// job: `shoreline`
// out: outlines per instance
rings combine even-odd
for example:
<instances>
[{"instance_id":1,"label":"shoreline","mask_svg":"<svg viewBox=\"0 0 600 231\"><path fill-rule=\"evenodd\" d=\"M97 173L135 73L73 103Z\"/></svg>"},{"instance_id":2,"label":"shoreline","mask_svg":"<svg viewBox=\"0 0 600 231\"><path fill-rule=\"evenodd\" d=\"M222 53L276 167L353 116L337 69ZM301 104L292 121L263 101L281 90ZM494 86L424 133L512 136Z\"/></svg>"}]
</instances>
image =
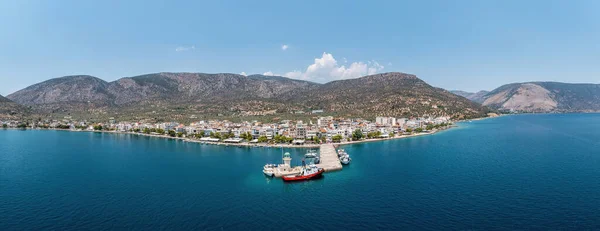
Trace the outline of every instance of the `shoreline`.
<instances>
[{"instance_id":1,"label":"shoreline","mask_svg":"<svg viewBox=\"0 0 600 231\"><path fill-rule=\"evenodd\" d=\"M43 130L56 131L79 132L99 133L120 134L125 134L167 139L180 140L186 142L190 142L202 144L237 147L262 148L319 148L321 144L305 144L301 145L287 144L276 144L254 143L252 144L247 142L243 143L232 143L218 142L202 141L194 139L182 137L174 137L162 135L158 135L132 132L110 131L97 131L81 130L59 129L52 129L38 128L34 129L28 128L26 130ZM383 141L407 138L430 135L433 135L439 132L449 130L459 126L453 125L446 128L427 132L418 133L407 135L401 135L387 138L367 139L356 141L348 141L336 143L332 142L330 143L337 146L357 144L361 143ZM24 130L20 128L4 128L7 130Z\"/></svg>"}]
</instances>

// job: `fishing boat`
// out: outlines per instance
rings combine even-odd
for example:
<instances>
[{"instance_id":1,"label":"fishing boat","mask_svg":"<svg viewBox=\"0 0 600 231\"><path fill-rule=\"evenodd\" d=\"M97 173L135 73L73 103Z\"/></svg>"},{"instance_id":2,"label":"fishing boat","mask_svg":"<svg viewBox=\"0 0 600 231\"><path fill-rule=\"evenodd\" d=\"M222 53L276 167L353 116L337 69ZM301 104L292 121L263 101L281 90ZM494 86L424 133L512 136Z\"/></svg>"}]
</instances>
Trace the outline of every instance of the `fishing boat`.
<instances>
[{"instance_id":1,"label":"fishing boat","mask_svg":"<svg viewBox=\"0 0 600 231\"><path fill-rule=\"evenodd\" d=\"M300 181L309 180L321 177L324 172L324 169L320 168L313 164L309 164L311 165L306 166L302 169L301 173L296 175L284 176L281 178L285 181Z\"/></svg>"}]
</instances>

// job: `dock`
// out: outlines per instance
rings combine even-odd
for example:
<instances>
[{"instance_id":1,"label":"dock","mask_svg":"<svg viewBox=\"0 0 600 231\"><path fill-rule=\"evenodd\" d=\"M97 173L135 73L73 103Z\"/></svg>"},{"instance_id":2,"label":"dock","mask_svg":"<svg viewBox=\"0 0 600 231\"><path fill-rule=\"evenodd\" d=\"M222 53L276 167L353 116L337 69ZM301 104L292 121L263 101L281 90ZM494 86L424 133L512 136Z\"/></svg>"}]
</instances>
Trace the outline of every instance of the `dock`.
<instances>
[{"instance_id":1,"label":"dock","mask_svg":"<svg viewBox=\"0 0 600 231\"><path fill-rule=\"evenodd\" d=\"M338 157L337 152L333 144L323 144L321 145L320 146L320 162L317 166L324 169L327 172L333 171L337 171L342 169L342 165Z\"/></svg>"}]
</instances>

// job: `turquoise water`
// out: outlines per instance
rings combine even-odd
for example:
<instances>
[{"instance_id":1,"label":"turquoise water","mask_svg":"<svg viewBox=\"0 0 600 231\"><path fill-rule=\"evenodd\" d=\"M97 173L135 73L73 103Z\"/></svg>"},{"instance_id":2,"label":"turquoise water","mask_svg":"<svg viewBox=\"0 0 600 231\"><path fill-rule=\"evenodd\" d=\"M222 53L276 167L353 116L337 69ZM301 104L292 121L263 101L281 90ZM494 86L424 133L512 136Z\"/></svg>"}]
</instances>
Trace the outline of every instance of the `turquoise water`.
<instances>
[{"instance_id":1,"label":"turquoise water","mask_svg":"<svg viewBox=\"0 0 600 231\"><path fill-rule=\"evenodd\" d=\"M461 229L493 230L536 229L544 230L585 229L600 229L600 114L562 114L558 115L518 115L459 124L460 127L429 136L352 145L344 147L352 155L353 163L340 172L328 173L320 180L292 184L264 177L261 172L262 164L280 161L281 149L223 147L130 135L76 132L0 130L0 230L13 230L198 229L226 230L283 229L348 229L352 230ZM305 150L290 149L297 164Z\"/></svg>"}]
</instances>

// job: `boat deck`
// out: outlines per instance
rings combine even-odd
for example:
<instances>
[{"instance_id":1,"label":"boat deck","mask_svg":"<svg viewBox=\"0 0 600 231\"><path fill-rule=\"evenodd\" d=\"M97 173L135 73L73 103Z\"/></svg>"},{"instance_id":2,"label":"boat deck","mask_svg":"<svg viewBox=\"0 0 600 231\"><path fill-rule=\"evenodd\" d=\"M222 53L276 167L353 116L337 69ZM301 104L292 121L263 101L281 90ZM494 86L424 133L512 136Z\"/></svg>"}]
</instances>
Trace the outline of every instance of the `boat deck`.
<instances>
[{"instance_id":1,"label":"boat deck","mask_svg":"<svg viewBox=\"0 0 600 231\"><path fill-rule=\"evenodd\" d=\"M342 169L342 165L338 157L337 152L333 144L323 144L321 145L320 146L320 162L317 166L324 169L327 172L333 171L337 171Z\"/></svg>"}]
</instances>

